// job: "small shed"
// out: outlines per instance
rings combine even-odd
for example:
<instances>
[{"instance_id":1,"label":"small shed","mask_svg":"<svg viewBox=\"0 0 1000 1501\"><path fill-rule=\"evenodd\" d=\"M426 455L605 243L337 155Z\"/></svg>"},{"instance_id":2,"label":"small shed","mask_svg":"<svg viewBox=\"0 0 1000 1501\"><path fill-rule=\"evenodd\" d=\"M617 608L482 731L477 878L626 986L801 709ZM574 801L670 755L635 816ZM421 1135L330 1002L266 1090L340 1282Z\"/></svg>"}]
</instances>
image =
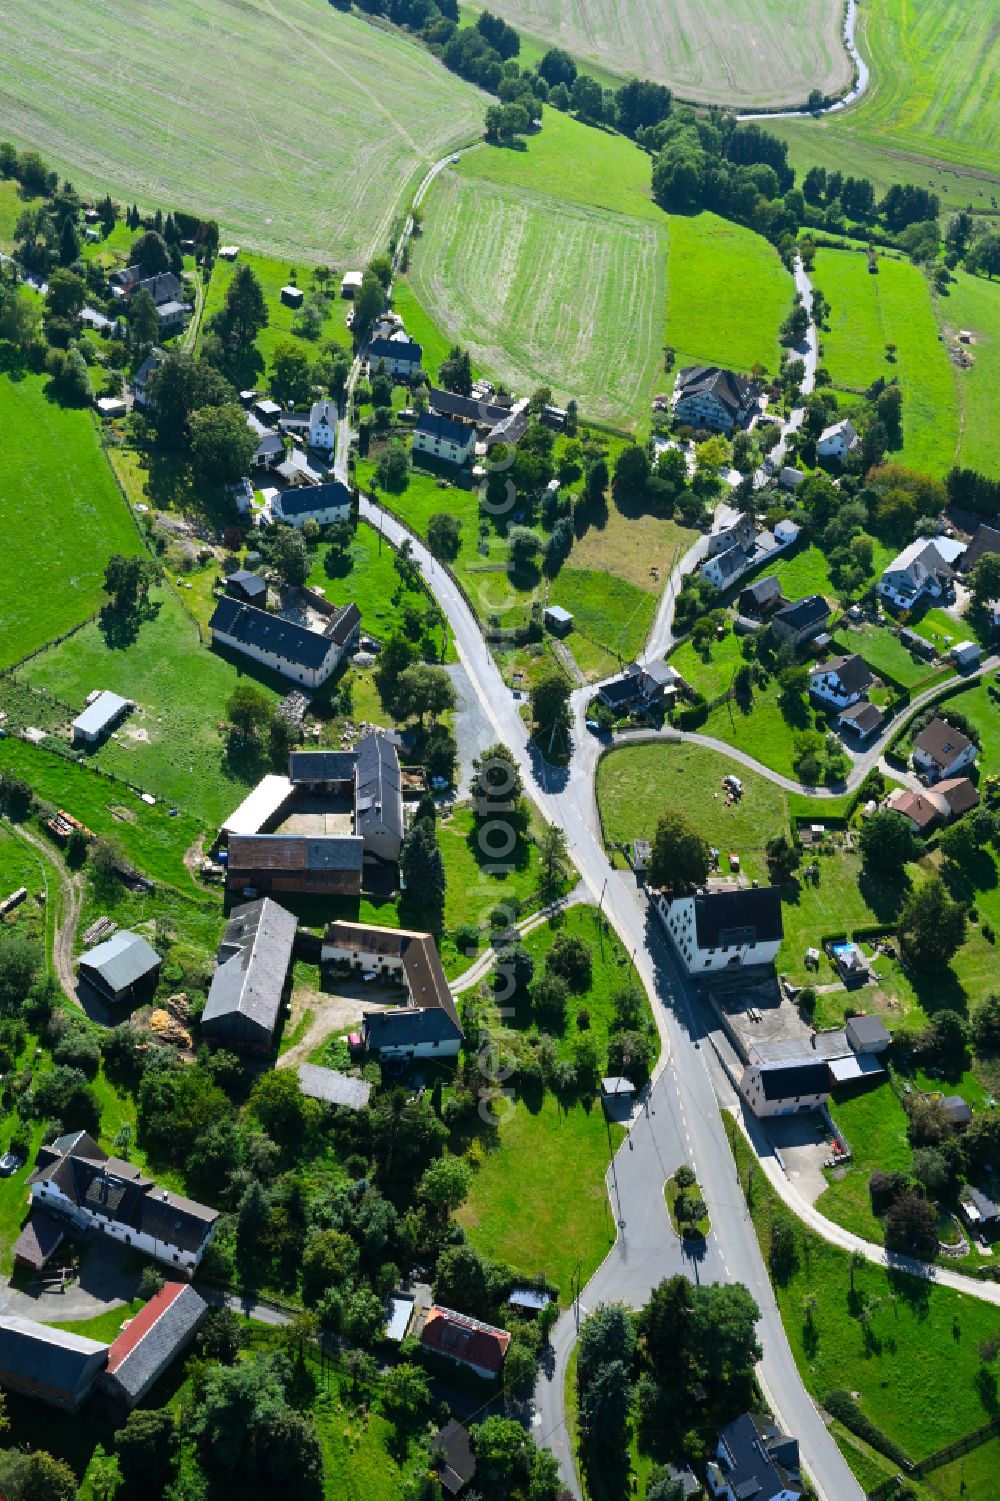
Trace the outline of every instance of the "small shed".
<instances>
[{"instance_id":1,"label":"small shed","mask_svg":"<svg viewBox=\"0 0 1000 1501\"><path fill-rule=\"evenodd\" d=\"M950 656L957 667L962 670L967 670L978 666L981 659L981 650L978 644L971 641L965 641L954 644L950 649Z\"/></svg>"},{"instance_id":2,"label":"small shed","mask_svg":"<svg viewBox=\"0 0 1000 1501\"><path fill-rule=\"evenodd\" d=\"M544 617L545 624L554 635L565 635L572 629L574 620L573 614L561 606L555 605L550 605L545 608Z\"/></svg>"},{"instance_id":3,"label":"small shed","mask_svg":"<svg viewBox=\"0 0 1000 1501\"><path fill-rule=\"evenodd\" d=\"M399 1344L406 1336L415 1304L415 1298L397 1294L387 1299L386 1318L386 1339Z\"/></svg>"},{"instance_id":4,"label":"small shed","mask_svg":"<svg viewBox=\"0 0 1000 1501\"><path fill-rule=\"evenodd\" d=\"M635 1087L631 1080L624 1076L608 1076L601 1079L601 1090L602 1098L606 1100L626 1099L634 1095Z\"/></svg>"},{"instance_id":5,"label":"small shed","mask_svg":"<svg viewBox=\"0 0 1000 1501\"><path fill-rule=\"evenodd\" d=\"M365 1080L323 1067L309 1064L301 1064L298 1070L299 1091L308 1096L349 1110L359 1110L367 1106L372 1086Z\"/></svg>"},{"instance_id":6,"label":"small shed","mask_svg":"<svg viewBox=\"0 0 1000 1501\"><path fill-rule=\"evenodd\" d=\"M244 603L264 609L267 603L267 582L260 575L245 569L238 569L227 577L225 590L226 595L240 600Z\"/></svg>"},{"instance_id":7,"label":"small shed","mask_svg":"<svg viewBox=\"0 0 1000 1501\"><path fill-rule=\"evenodd\" d=\"M359 271L349 271L344 274L341 283L341 297L352 300L361 289L363 278L363 273Z\"/></svg>"},{"instance_id":8,"label":"small shed","mask_svg":"<svg viewBox=\"0 0 1000 1501\"><path fill-rule=\"evenodd\" d=\"M956 1127L964 1127L971 1122L973 1112L968 1103L959 1095L949 1095L939 1098L939 1105L951 1124Z\"/></svg>"},{"instance_id":9,"label":"small shed","mask_svg":"<svg viewBox=\"0 0 1000 1501\"><path fill-rule=\"evenodd\" d=\"M105 690L96 694L84 710L71 724L74 743L96 744L118 724L132 706L131 701L113 692Z\"/></svg>"},{"instance_id":10,"label":"small shed","mask_svg":"<svg viewBox=\"0 0 1000 1501\"><path fill-rule=\"evenodd\" d=\"M283 304L294 309L300 308L304 300L304 292L297 287L290 285L286 285L281 288L280 293L280 299Z\"/></svg>"},{"instance_id":11,"label":"small shed","mask_svg":"<svg viewBox=\"0 0 1000 1501\"><path fill-rule=\"evenodd\" d=\"M64 1240L65 1226L40 1209L33 1209L13 1247L14 1264L36 1273L41 1271Z\"/></svg>"},{"instance_id":12,"label":"small shed","mask_svg":"<svg viewBox=\"0 0 1000 1501\"><path fill-rule=\"evenodd\" d=\"M218 254L219 258L231 262L236 261L239 253L239 245L226 245L219 247Z\"/></svg>"},{"instance_id":13,"label":"small shed","mask_svg":"<svg viewBox=\"0 0 1000 1501\"><path fill-rule=\"evenodd\" d=\"M157 981L162 960L148 942L138 934L125 930L120 930L107 940L81 955L79 963L80 978L85 980L107 1000L117 1004L143 996L151 996Z\"/></svg>"},{"instance_id":14,"label":"small shed","mask_svg":"<svg viewBox=\"0 0 1000 1501\"><path fill-rule=\"evenodd\" d=\"M891 1035L880 1017L871 1013L848 1018L845 1029L848 1041L855 1052L876 1054L885 1051L891 1043Z\"/></svg>"},{"instance_id":15,"label":"small shed","mask_svg":"<svg viewBox=\"0 0 1000 1501\"><path fill-rule=\"evenodd\" d=\"M781 487L790 490L795 490L800 486L806 477L804 472L792 466L786 466L781 469L779 477L779 483Z\"/></svg>"},{"instance_id":16,"label":"small shed","mask_svg":"<svg viewBox=\"0 0 1000 1501\"><path fill-rule=\"evenodd\" d=\"M121 397L114 397L109 396L97 398L95 404L100 416L105 419L123 418L127 413L127 405Z\"/></svg>"},{"instance_id":17,"label":"small shed","mask_svg":"<svg viewBox=\"0 0 1000 1501\"><path fill-rule=\"evenodd\" d=\"M550 1294L543 1289L527 1287L514 1288L508 1298L508 1305L533 1314L541 1312L552 1300Z\"/></svg>"}]
</instances>

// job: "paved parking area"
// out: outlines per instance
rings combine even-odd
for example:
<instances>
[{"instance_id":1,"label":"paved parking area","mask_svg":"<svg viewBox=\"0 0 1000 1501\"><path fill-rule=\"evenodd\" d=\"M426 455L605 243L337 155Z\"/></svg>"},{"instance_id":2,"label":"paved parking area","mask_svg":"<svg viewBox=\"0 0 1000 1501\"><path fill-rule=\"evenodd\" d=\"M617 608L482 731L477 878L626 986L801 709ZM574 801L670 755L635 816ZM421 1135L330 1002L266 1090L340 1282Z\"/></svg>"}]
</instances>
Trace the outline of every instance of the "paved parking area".
<instances>
[{"instance_id":1,"label":"paved parking area","mask_svg":"<svg viewBox=\"0 0 1000 1501\"><path fill-rule=\"evenodd\" d=\"M61 1292L58 1285L49 1287L37 1280L16 1289L5 1279L0 1290L0 1312L47 1322L89 1319L132 1300L137 1294L140 1272L126 1268L131 1253L129 1249L99 1235L85 1239L79 1278ZM61 1248L52 1259L49 1270L60 1267Z\"/></svg>"},{"instance_id":2,"label":"paved parking area","mask_svg":"<svg viewBox=\"0 0 1000 1501\"><path fill-rule=\"evenodd\" d=\"M813 1204L828 1185L823 1172L823 1163L830 1155L829 1132L825 1122L817 1111L797 1116L761 1122L769 1139L783 1159L789 1181L809 1203Z\"/></svg>"}]
</instances>

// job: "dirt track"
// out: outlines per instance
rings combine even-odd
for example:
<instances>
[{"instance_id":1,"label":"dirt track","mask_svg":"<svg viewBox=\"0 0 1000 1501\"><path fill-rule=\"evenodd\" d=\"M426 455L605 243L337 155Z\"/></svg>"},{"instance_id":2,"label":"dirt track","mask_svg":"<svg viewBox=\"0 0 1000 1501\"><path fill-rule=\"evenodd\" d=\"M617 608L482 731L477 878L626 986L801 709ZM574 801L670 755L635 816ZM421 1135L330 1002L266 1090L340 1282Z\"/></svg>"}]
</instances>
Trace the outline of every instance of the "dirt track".
<instances>
[{"instance_id":1,"label":"dirt track","mask_svg":"<svg viewBox=\"0 0 1000 1501\"><path fill-rule=\"evenodd\" d=\"M8 823L15 835L34 848L45 862L56 869L59 879L59 896L54 917L52 962L58 981L68 999L76 1006L80 1006L73 963L73 954L83 898L83 877L70 872L61 854L39 835L34 834L22 825Z\"/></svg>"}]
</instances>

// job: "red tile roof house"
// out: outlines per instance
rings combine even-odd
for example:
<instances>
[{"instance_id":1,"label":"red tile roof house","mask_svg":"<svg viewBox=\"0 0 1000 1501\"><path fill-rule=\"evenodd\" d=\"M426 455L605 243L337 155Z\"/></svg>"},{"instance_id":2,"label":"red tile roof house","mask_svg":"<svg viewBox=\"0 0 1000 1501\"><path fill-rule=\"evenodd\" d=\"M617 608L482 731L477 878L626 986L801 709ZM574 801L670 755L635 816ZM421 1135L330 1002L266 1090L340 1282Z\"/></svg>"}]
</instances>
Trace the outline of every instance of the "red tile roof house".
<instances>
[{"instance_id":1,"label":"red tile roof house","mask_svg":"<svg viewBox=\"0 0 1000 1501\"><path fill-rule=\"evenodd\" d=\"M131 1411L178 1356L192 1341L208 1310L208 1304L188 1283L167 1282L134 1318L128 1321L109 1349L107 1364L100 1377L100 1384L110 1396Z\"/></svg>"},{"instance_id":2,"label":"red tile roof house","mask_svg":"<svg viewBox=\"0 0 1000 1501\"><path fill-rule=\"evenodd\" d=\"M494 1327L468 1316L434 1304L428 1312L420 1337L421 1343L424 1347L472 1370L483 1379L492 1380L500 1374L511 1336L507 1331Z\"/></svg>"}]
</instances>

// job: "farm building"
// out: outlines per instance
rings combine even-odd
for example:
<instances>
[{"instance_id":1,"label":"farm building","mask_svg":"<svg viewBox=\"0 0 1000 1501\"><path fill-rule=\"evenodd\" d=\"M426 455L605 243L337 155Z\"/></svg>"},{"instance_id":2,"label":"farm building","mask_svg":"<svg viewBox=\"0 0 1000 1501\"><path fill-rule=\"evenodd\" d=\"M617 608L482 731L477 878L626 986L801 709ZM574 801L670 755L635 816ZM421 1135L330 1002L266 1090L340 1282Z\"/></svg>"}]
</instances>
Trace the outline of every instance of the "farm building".
<instances>
[{"instance_id":1,"label":"farm building","mask_svg":"<svg viewBox=\"0 0 1000 1501\"><path fill-rule=\"evenodd\" d=\"M94 1230L181 1271L194 1273L214 1233L218 1211L161 1188L133 1164L108 1156L87 1132L81 1131L60 1137L50 1145L39 1148L33 1173L29 1177L33 1211L41 1208L70 1220L76 1231Z\"/></svg>"},{"instance_id":2,"label":"farm building","mask_svg":"<svg viewBox=\"0 0 1000 1501\"><path fill-rule=\"evenodd\" d=\"M3 1314L0 1318L0 1387L44 1402L68 1412L76 1412L90 1393L107 1359L108 1347L91 1339L25 1318Z\"/></svg>"},{"instance_id":3,"label":"farm building","mask_svg":"<svg viewBox=\"0 0 1000 1501\"><path fill-rule=\"evenodd\" d=\"M314 836L273 834L263 835L231 835L228 842L227 889L253 896L264 894L314 894L359 895L363 885L364 842L350 834L340 836L320 835Z\"/></svg>"},{"instance_id":4,"label":"farm building","mask_svg":"<svg viewBox=\"0 0 1000 1501\"><path fill-rule=\"evenodd\" d=\"M352 501L350 489L341 481L336 480L319 485L304 485L281 492L272 499L270 508L272 520L284 522L300 530L310 519L322 527L349 518Z\"/></svg>"},{"instance_id":5,"label":"farm building","mask_svg":"<svg viewBox=\"0 0 1000 1501\"><path fill-rule=\"evenodd\" d=\"M360 292L363 280L363 273L359 271L347 271L342 278L340 291L343 298L353 299L358 292Z\"/></svg>"},{"instance_id":6,"label":"farm building","mask_svg":"<svg viewBox=\"0 0 1000 1501\"><path fill-rule=\"evenodd\" d=\"M208 1311L208 1304L188 1283L173 1281L165 1284L135 1317L129 1320L108 1349L106 1366L100 1376L101 1387L112 1399L130 1411L139 1403L159 1378L192 1341Z\"/></svg>"},{"instance_id":7,"label":"farm building","mask_svg":"<svg viewBox=\"0 0 1000 1501\"><path fill-rule=\"evenodd\" d=\"M95 745L114 729L133 707L132 702L113 692L105 690L93 697L84 710L72 723L72 735L74 743Z\"/></svg>"},{"instance_id":8,"label":"farm building","mask_svg":"<svg viewBox=\"0 0 1000 1501\"><path fill-rule=\"evenodd\" d=\"M361 617L356 605L349 604L333 610L323 630L314 630L227 597L219 601L209 623L214 645L223 645L307 687L318 688L330 677L357 639Z\"/></svg>"},{"instance_id":9,"label":"farm building","mask_svg":"<svg viewBox=\"0 0 1000 1501\"><path fill-rule=\"evenodd\" d=\"M120 930L108 939L82 954L79 961L79 975L110 1003L119 1004L141 998L150 998L156 986L162 959L144 938L127 930Z\"/></svg>"},{"instance_id":10,"label":"farm building","mask_svg":"<svg viewBox=\"0 0 1000 1501\"><path fill-rule=\"evenodd\" d=\"M353 1110L362 1109L368 1104L372 1086L366 1081L331 1069L310 1064L300 1064L297 1073L300 1090L305 1095L339 1107Z\"/></svg>"},{"instance_id":11,"label":"farm building","mask_svg":"<svg viewBox=\"0 0 1000 1501\"><path fill-rule=\"evenodd\" d=\"M468 462L475 448L475 428L432 412L425 412L419 417L413 432L413 450L459 467Z\"/></svg>"},{"instance_id":12,"label":"farm building","mask_svg":"<svg viewBox=\"0 0 1000 1501\"><path fill-rule=\"evenodd\" d=\"M816 636L825 629L830 612L825 598L817 593L789 603L777 611L772 618L775 633L780 641L789 641L798 647Z\"/></svg>"},{"instance_id":13,"label":"farm building","mask_svg":"<svg viewBox=\"0 0 1000 1501\"><path fill-rule=\"evenodd\" d=\"M661 891L656 900L658 914L690 974L695 974L774 963L783 937L780 891L776 886L744 888L727 886L680 896Z\"/></svg>"},{"instance_id":14,"label":"farm building","mask_svg":"<svg viewBox=\"0 0 1000 1501\"><path fill-rule=\"evenodd\" d=\"M397 982L407 991L407 1005L365 1014L363 1032L366 1049L382 1058L444 1057L457 1055L463 1033L434 938L430 934L398 929L385 929L365 924L336 921L329 925L323 940L321 955L323 965L335 964Z\"/></svg>"},{"instance_id":15,"label":"farm building","mask_svg":"<svg viewBox=\"0 0 1000 1501\"><path fill-rule=\"evenodd\" d=\"M275 1047L291 964L297 923L295 916L267 897L233 909L217 952L217 966L213 976L201 1022L202 1033L207 1039L236 1050L267 1054Z\"/></svg>"},{"instance_id":16,"label":"farm building","mask_svg":"<svg viewBox=\"0 0 1000 1501\"><path fill-rule=\"evenodd\" d=\"M227 576L225 588L226 596L241 602L262 609L266 608L267 596L267 582L261 575L245 569L238 569Z\"/></svg>"},{"instance_id":17,"label":"farm building","mask_svg":"<svg viewBox=\"0 0 1000 1501\"><path fill-rule=\"evenodd\" d=\"M472 1370L483 1379L493 1379L500 1374L511 1337L509 1332L487 1324L469 1316L435 1304L429 1309L420 1337L422 1346Z\"/></svg>"},{"instance_id":18,"label":"farm building","mask_svg":"<svg viewBox=\"0 0 1000 1501\"><path fill-rule=\"evenodd\" d=\"M291 285L285 285L280 290L280 301L285 305L294 309L298 309L302 306L304 299L304 292L300 289Z\"/></svg>"},{"instance_id":19,"label":"farm building","mask_svg":"<svg viewBox=\"0 0 1000 1501\"><path fill-rule=\"evenodd\" d=\"M699 428L728 433L735 427L745 425L756 412L762 389L758 382L729 370L713 366L696 365L682 368L677 374L674 397L674 414L677 421Z\"/></svg>"},{"instance_id":20,"label":"farm building","mask_svg":"<svg viewBox=\"0 0 1000 1501\"><path fill-rule=\"evenodd\" d=\"M572 613L563 607L556 605L547 605L544 612L544 623L553 634L564 635L572 629L574 617Z\"/></svg>"},{"instance_id":21,"label":"farm building","mask_svg":"<svg viewBox=\"0 0 1000 1501\"><path fill-rule=\"evenodd\" d=\"M372 733L362 739L356 749L354 832L363 839L365 851L387 862L398 862L405 830L403 810L401 774L397 749L393 741L384 735Z\"/></svg>"}]
</instances>

